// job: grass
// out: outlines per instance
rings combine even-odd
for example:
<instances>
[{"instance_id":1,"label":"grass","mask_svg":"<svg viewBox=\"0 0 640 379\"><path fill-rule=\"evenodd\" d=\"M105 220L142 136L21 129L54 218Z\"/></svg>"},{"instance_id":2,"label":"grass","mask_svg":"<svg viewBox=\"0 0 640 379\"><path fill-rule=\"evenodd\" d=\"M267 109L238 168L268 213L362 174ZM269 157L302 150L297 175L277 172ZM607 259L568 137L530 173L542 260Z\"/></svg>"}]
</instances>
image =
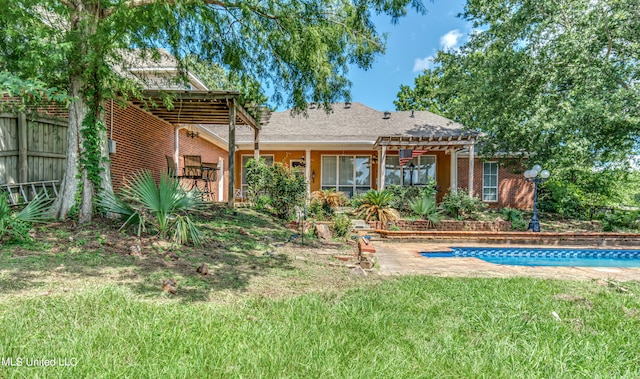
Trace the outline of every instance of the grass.
<instances>
[{"instance_id":1,"label":"grass","mask_svg":"<svg viewBox=\"0 0 640 379\"><path fill-rule=\"evenodd\" d=\"M627 293L593 282L572 282L526 279L469 279L409 277L382 282L373 287L350 290L341 295L312 294L280 299L254 297L229 305L198 302L186 303L174 299L144 300L126 288L107 285L88 288L78 293L36 298L16 298L4 301L0 313L0 357L77 359L76 367L0 367L2 378L45 376L53 378L94 377L157 377L194 378L207 377L296 378L319 377L347 378L482 377L492 378L613 377L638 377L640 373L640 345L637 341L640 319L639 285L631 282ZM551 312L556 312L563 320L558 322Z\"/></svg>"},{"instance_id":2,"label":"grass","mask_svg":"<svg viewBox=\"0 0 640 379\"><path fill-rule=\"evenodd\" d=\"M307 244L285 243L294 232L269 217L249 210L228 211L223 208L214 208L196 217L211 243L204 249L169 244L149 235L140 239L122 234L106 220L83 228L68 224L47 225L36 230L35 242L25 246L0 245L0 360L0 378L115 378L207 378L211 377L290 378L325 377L334 378L499 377L625 377L640 377L640 344L636 341L640 328L640 283L624 283L625 292L610 282L581 282L526 279L502 279L353 276L332 257L349 251L353 246L312 240ZM74 367L26 367L27 359L66 359ZM160 283L170 277L179 283L176 296L163 292ZM195 268L203 262L210 268L207 276L198 275ZM130 247L140 245L140 254L130 255ZM9 357L15 365L21 357L23 366L9 367Z\"/></svg>"}]
</instances>

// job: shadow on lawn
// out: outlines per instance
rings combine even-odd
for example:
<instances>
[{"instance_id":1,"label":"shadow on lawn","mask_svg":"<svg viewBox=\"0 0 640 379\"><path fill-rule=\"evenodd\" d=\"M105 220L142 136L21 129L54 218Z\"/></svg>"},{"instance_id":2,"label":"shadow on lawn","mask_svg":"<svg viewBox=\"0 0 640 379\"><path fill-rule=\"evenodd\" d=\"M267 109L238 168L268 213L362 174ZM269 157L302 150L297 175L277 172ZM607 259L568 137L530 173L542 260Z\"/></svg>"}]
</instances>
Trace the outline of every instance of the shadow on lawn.
<instances>
[{"instance_id":1,"label":"shadow on lawn","mask_svg":"<svg viewBox=\"0 0 640 379\"><path fill-rule=\"evenodd\" d=\"M141 238L125 236L118 232L117 224L110 220L104 220L77 229L70 223L51 224L38 231L35 246L0 247L0 287L7 292L39 293L54 289L70 290L88 283L121 285L128 287L135 293L148 297L170 296L185 301L201 301L209 299L216 291L246 291L253 277L274 275L276 271L291 271L297 269L287 254L280 254L275 246L283 244L292 232L275 223L264 216L250 213L223 214L218 210L200 217L203 229L212 241L207 247L199 248L172 245L152 237ZM175 295L168 295L162 291L163 280L171 278L177 280L177 291ZM196 272L196 268L203 263L209 268L207 276ZM140 253L131 254L131 248L140 245Z\"/></svg>"}]
</instances>

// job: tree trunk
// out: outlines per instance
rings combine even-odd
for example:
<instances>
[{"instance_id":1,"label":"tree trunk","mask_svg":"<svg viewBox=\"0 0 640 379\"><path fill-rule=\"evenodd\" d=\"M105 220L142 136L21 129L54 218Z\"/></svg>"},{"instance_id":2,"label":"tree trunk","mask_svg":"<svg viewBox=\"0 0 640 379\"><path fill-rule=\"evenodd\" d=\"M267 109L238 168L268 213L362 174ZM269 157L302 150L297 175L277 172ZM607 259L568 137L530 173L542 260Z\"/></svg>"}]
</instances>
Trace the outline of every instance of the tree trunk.
<instances>
[{"instance_id":1,"label":"tree trunk","mask_svg":"<svg viewBox=\"0 0 640 379\"><path fill-rule=\"evenodd\" d=\"M69 113L67 139L67 153L64 177L62 181L60 193L52 206L52 215L56 218L62 220L66 219L70 210L75 205L75 196L78 190L78 185L79 181L77 176L78 172L79 158L79 133L82 122L87 113L87 108L82 95L82 80L80 76L72 76L70 79L70 86L69 91L70 95L79 99L72 102L69 108Z\"/></svg>"},{"instance_id":2,"label":"tree trunk","mask_svg":"<svg viewBox=\"0 0 640 379\"><path fill-rule=\"evenodd\" d=\"M100 166L102 170L100 175L102 180L101 183L101 187L99 190L98 195L101 196L107 194L113 193L113 187L110 169L110 164L108 146L108 137L107 130L105 130L100 133L100 143L101 159ZM100 119L106 126L106 115L104 111L100 115ZM103 102L102 109L106 109L105 106L105 102Z\"/></svg>"}]
</instances>

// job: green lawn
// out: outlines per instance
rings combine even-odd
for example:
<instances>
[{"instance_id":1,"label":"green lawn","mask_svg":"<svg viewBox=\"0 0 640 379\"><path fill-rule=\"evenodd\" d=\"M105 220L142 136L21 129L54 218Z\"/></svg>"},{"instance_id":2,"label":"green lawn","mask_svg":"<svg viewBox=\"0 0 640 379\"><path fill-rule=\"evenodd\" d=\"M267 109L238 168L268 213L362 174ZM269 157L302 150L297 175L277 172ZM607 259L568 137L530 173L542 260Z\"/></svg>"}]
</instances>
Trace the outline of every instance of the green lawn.
<instances>
[{"instance_id":1,"label":"green lawn","mask_svg":"<svg viewBox=\"0 0 640 379\"><path fill-rule=\"evenodd\" d=\"M0 369L0 378L26 377L69 378L205 378L214 377L279 378L398 378L541 377L636 378L640 376L640 284L624 283L627 293L619 287L597 282L574 282L527 279L478 279L407 277L380 282L368 287L329 295L311 294L274 299L255 296L228 305L162 297L153 299L137 294L125 286L105 285L85 288L81 291L40 297L28 296L4 298L0 303L0 354L6 362ZM78 364L73 367L25 367L7 367L7 358L55 358Z\"/></svg>"}]
</instances>

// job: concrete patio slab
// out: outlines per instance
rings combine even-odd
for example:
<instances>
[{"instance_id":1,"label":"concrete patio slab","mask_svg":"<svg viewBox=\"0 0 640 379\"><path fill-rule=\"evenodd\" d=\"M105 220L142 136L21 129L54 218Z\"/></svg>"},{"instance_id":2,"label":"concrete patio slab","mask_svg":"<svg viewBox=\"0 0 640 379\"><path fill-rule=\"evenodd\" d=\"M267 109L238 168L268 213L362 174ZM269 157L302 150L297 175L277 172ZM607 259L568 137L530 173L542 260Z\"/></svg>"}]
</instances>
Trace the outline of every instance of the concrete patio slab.
<instances>
[{"instance_id":1,"label":"concrete patio slab","mask_svg":"<svg viewBox=\"0 0 640 379\"><path fill-rule=\"evenodd\" d=\"M573 280L610 279L621 281L631 281L640 280L640 268L558 267L542 267L499 265L490 263L474 258L426 258L420 255L420 252L429 251L448 251L450 246L477 246L520 247L516 245L508 245L502 244L496 245L473 243L461 243L449 244L426 242L406 242L376 241L377 250L376 257L380 267L379 271L381 275L427 275L449 277L496 277L500 278L515 277L530 277L548 279L569 279ZM596 248L593 246L562 246L568 248Z\"/></svg>"}]
</instances>

